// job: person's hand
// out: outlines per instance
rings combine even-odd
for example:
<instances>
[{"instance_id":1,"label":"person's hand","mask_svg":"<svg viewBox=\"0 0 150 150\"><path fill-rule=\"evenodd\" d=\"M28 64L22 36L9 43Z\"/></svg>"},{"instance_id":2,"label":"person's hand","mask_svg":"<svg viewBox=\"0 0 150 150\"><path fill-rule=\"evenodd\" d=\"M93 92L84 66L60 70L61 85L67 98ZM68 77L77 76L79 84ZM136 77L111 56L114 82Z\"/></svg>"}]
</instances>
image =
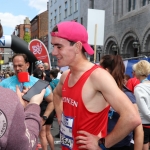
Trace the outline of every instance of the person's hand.
<instances>
[{"instance_id":1,"label":"person's hand","mask_svg":"<svg viewBox=\"0 0 150 150\"><path fill-rule=\"evenodd\" d=\"M44 71L43 73L44 79L46 77L46 73Z\"/></svg>"},{"instance_id":2,"label":"person's hand","mask_svg":"<svg viewBox=\"0 0 150 150\"><path fill-rule=\"evenodd\" d=\"M22 99L22 97L24 94L23 92L22 94L18 86L16 86L16 92L20 100L20 101L24 108L27 106L28 102Z\"/></svg>"},{"instance_id":3,"label":"person's hand","mask_svg":"<svg viewBox=\"0 0 150 150\"><path fill-rule=\"evenodd\" d=\"M32 103L39 105L40 105L43 100L44 95L45 93L45 89L43 89L40 94L37 94L32 97L29 103L31 104Z\"/></svg>"},{"instance_id":4,"label":"person's hand","mask_svg":"<svg viewBox=\"0 0 150 150\"><path fill-rule=\"evenodd\" d=\"M40 122L42 122L42 126L45 125L46 119L45 121L42 117L42 121Z\"/></svg>"},{"instance_id":5,"label":"person's hand","mask_svg":"<svg viewBox=\"0 0 150 150\"><path fill-rule=\"evenodd\" d=\"M85 131L78 131L77 133L80 135L75 138L76 139L76 143L79 144L78 149L82 149L93 150L101 150L101 149L98 145L98 143L99 137L91 134Z\"/></svg>"}]
</instances>

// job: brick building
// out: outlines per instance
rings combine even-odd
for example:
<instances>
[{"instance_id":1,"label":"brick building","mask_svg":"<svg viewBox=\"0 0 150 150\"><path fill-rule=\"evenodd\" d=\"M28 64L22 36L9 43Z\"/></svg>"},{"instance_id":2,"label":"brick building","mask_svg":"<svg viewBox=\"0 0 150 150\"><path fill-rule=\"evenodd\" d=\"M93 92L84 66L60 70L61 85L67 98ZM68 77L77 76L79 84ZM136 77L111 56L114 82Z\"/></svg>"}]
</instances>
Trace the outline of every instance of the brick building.
<instances>
[{"instance_id":1,"label":"brick building","mask_svg":"<svg viewBox=\"0 0 150 150\"><path fill-rule=\"evenodd\" d=\"M40 14L36 16L30 21L31 25L31 39L37 39L41 40L46 46L48 45L47 41L48 43L48 35L47 37L48 33L48 10L45 11Z\"/></svg>"},{"instance_id":2,"label":"brick building","mask_svg":"<svg viewBox=\"0 0 150 150\"><path fill-rule=\"evenodd\" d=\"M22 39L23 39L25 32L28 32L31 36L31 26L30 21L28 17L26 17L24 21L24 24L16 25L15 30L13 33L13 35L15 35Z\"/></svg>"}]
</instances>

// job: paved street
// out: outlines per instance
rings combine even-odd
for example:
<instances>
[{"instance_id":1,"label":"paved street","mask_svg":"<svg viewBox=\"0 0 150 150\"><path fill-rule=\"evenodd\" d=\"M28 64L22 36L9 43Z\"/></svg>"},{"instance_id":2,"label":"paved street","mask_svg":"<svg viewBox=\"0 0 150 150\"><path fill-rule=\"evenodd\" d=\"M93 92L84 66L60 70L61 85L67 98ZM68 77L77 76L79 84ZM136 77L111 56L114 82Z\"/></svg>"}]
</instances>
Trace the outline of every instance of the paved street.
<instances>
[{"instance_id":1,"label":"paved street","mask_svg":"<svg viewBox=\"0 0 150 150\"><path fill-rule=\"evenodd\" d=\"M55 148L55 150L61 150L60 139L59 138L55 138L54 136L57 134L58 134L59 130L59 126L56 118L54 118L53 126L53 130L51 130L53 136L54 138ZM48 149L50 150L50 148Z\"/></svg>"},{"instance_id":2,"label":"paved street","mask_svg":"<svg viewBox=\"0 0 150 150\"><path fill-rule=\"evenodd\" d=\"M57 133L58 135L59 130L59 126L58 125L56 117L55 119L54 117L53 128L51 131L51 132L54 138L55 148L55 150L61 150L60 142L59 138L56 138L54 137ZM48 150L50 150L50 148L48 145ZM43 149L38 149L41 150Z\"/></svg>"}]
</instances>

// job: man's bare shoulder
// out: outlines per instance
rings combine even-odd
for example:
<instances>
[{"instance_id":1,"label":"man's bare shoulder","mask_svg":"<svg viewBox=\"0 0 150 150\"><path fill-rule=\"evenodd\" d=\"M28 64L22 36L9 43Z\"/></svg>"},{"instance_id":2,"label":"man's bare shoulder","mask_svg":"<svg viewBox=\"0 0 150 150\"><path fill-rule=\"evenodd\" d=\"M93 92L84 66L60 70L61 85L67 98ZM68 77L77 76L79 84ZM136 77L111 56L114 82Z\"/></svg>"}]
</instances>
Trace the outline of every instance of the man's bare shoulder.
<instances>
[{"instance_id":1,"label":"man's bare shoulder","mask_svg":"<svg viewBox=\"0 0 150 150\"><path fill-rule=\"evenodd\" d=\"M110 73L104 69L100 67L96 69L92 72L92 73L90 77L90 78L95 80L96 79L100 79L103 78L101 79L105 78L105 74L107 78L108 77L111 77Z\"/></svg>"},{"instance_id":2,"label":"man's bare shoulder","mask_svg":"<svg viewBox=\"0 0 150 150\"><path fill-rule=\"evenodd\" d=\"M70 71L70 69L67 70L62 73L60 80L60 84L61 82L63 84L67 76Z\"/></svg>"},{"instance_id":3,"label":"man's bare shoulder","mask_svg":"<svg viewBox=\"0 0 150 150\"><path fill-rule=\"evenodd\" d=\"M93 88L97 89L95 90L100 90L101 92L102 88L104 89L109 87L107 86L110 86L111 83L111 85L116 87L117 85L114 79L110 74L109 72L102 68L98 68L94 70L90 76L90 80L93 86Z\"/></svg>"}]
</instances>

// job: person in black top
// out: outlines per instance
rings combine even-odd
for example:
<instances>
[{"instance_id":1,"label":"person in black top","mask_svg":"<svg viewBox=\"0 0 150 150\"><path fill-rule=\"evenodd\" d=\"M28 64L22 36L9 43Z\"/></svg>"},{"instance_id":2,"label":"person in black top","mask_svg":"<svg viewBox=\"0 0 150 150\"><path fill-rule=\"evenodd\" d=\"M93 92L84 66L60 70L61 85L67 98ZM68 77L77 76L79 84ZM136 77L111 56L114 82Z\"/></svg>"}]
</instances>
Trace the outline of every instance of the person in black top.
<instances>
[{"instance_id":1,"label":"person in black top","mask_svg":"<svg viewBox=\"0 0 150 150\"><path fill-rule=\"evenodd\" d=\"M44 72L45 80L49 82L53 81L52 80L50 77L50 74L48 70L45 70L45 68L44 63L40 60L39 60L35 62L35 67L38 68Z\"/></svg>"},{"instance_id":2,"label":"person in black top","mask_svg":"<svg viewBox=\"0 0 150 150\"><path fill-rule=\"evenodd\" d=\"M52 135L50 131L52 123L53 123L53 120L55 113L53 110L52 112L48 118L45 116L43 116L48 104L46 100L45 102L44 98L41 104L40 103L41 110L40 117L47 121L45 123L42 127L42 131L41 129L39 136L40 134L40 138L42 149L45 149L43 150L47 149L47 142L49 143L51 150L54 150L54 140ZM33 76L40 79L44 80L45 77L43 71L41 69L37 68L33 71Z\"/></svg>"}]
</instances>

